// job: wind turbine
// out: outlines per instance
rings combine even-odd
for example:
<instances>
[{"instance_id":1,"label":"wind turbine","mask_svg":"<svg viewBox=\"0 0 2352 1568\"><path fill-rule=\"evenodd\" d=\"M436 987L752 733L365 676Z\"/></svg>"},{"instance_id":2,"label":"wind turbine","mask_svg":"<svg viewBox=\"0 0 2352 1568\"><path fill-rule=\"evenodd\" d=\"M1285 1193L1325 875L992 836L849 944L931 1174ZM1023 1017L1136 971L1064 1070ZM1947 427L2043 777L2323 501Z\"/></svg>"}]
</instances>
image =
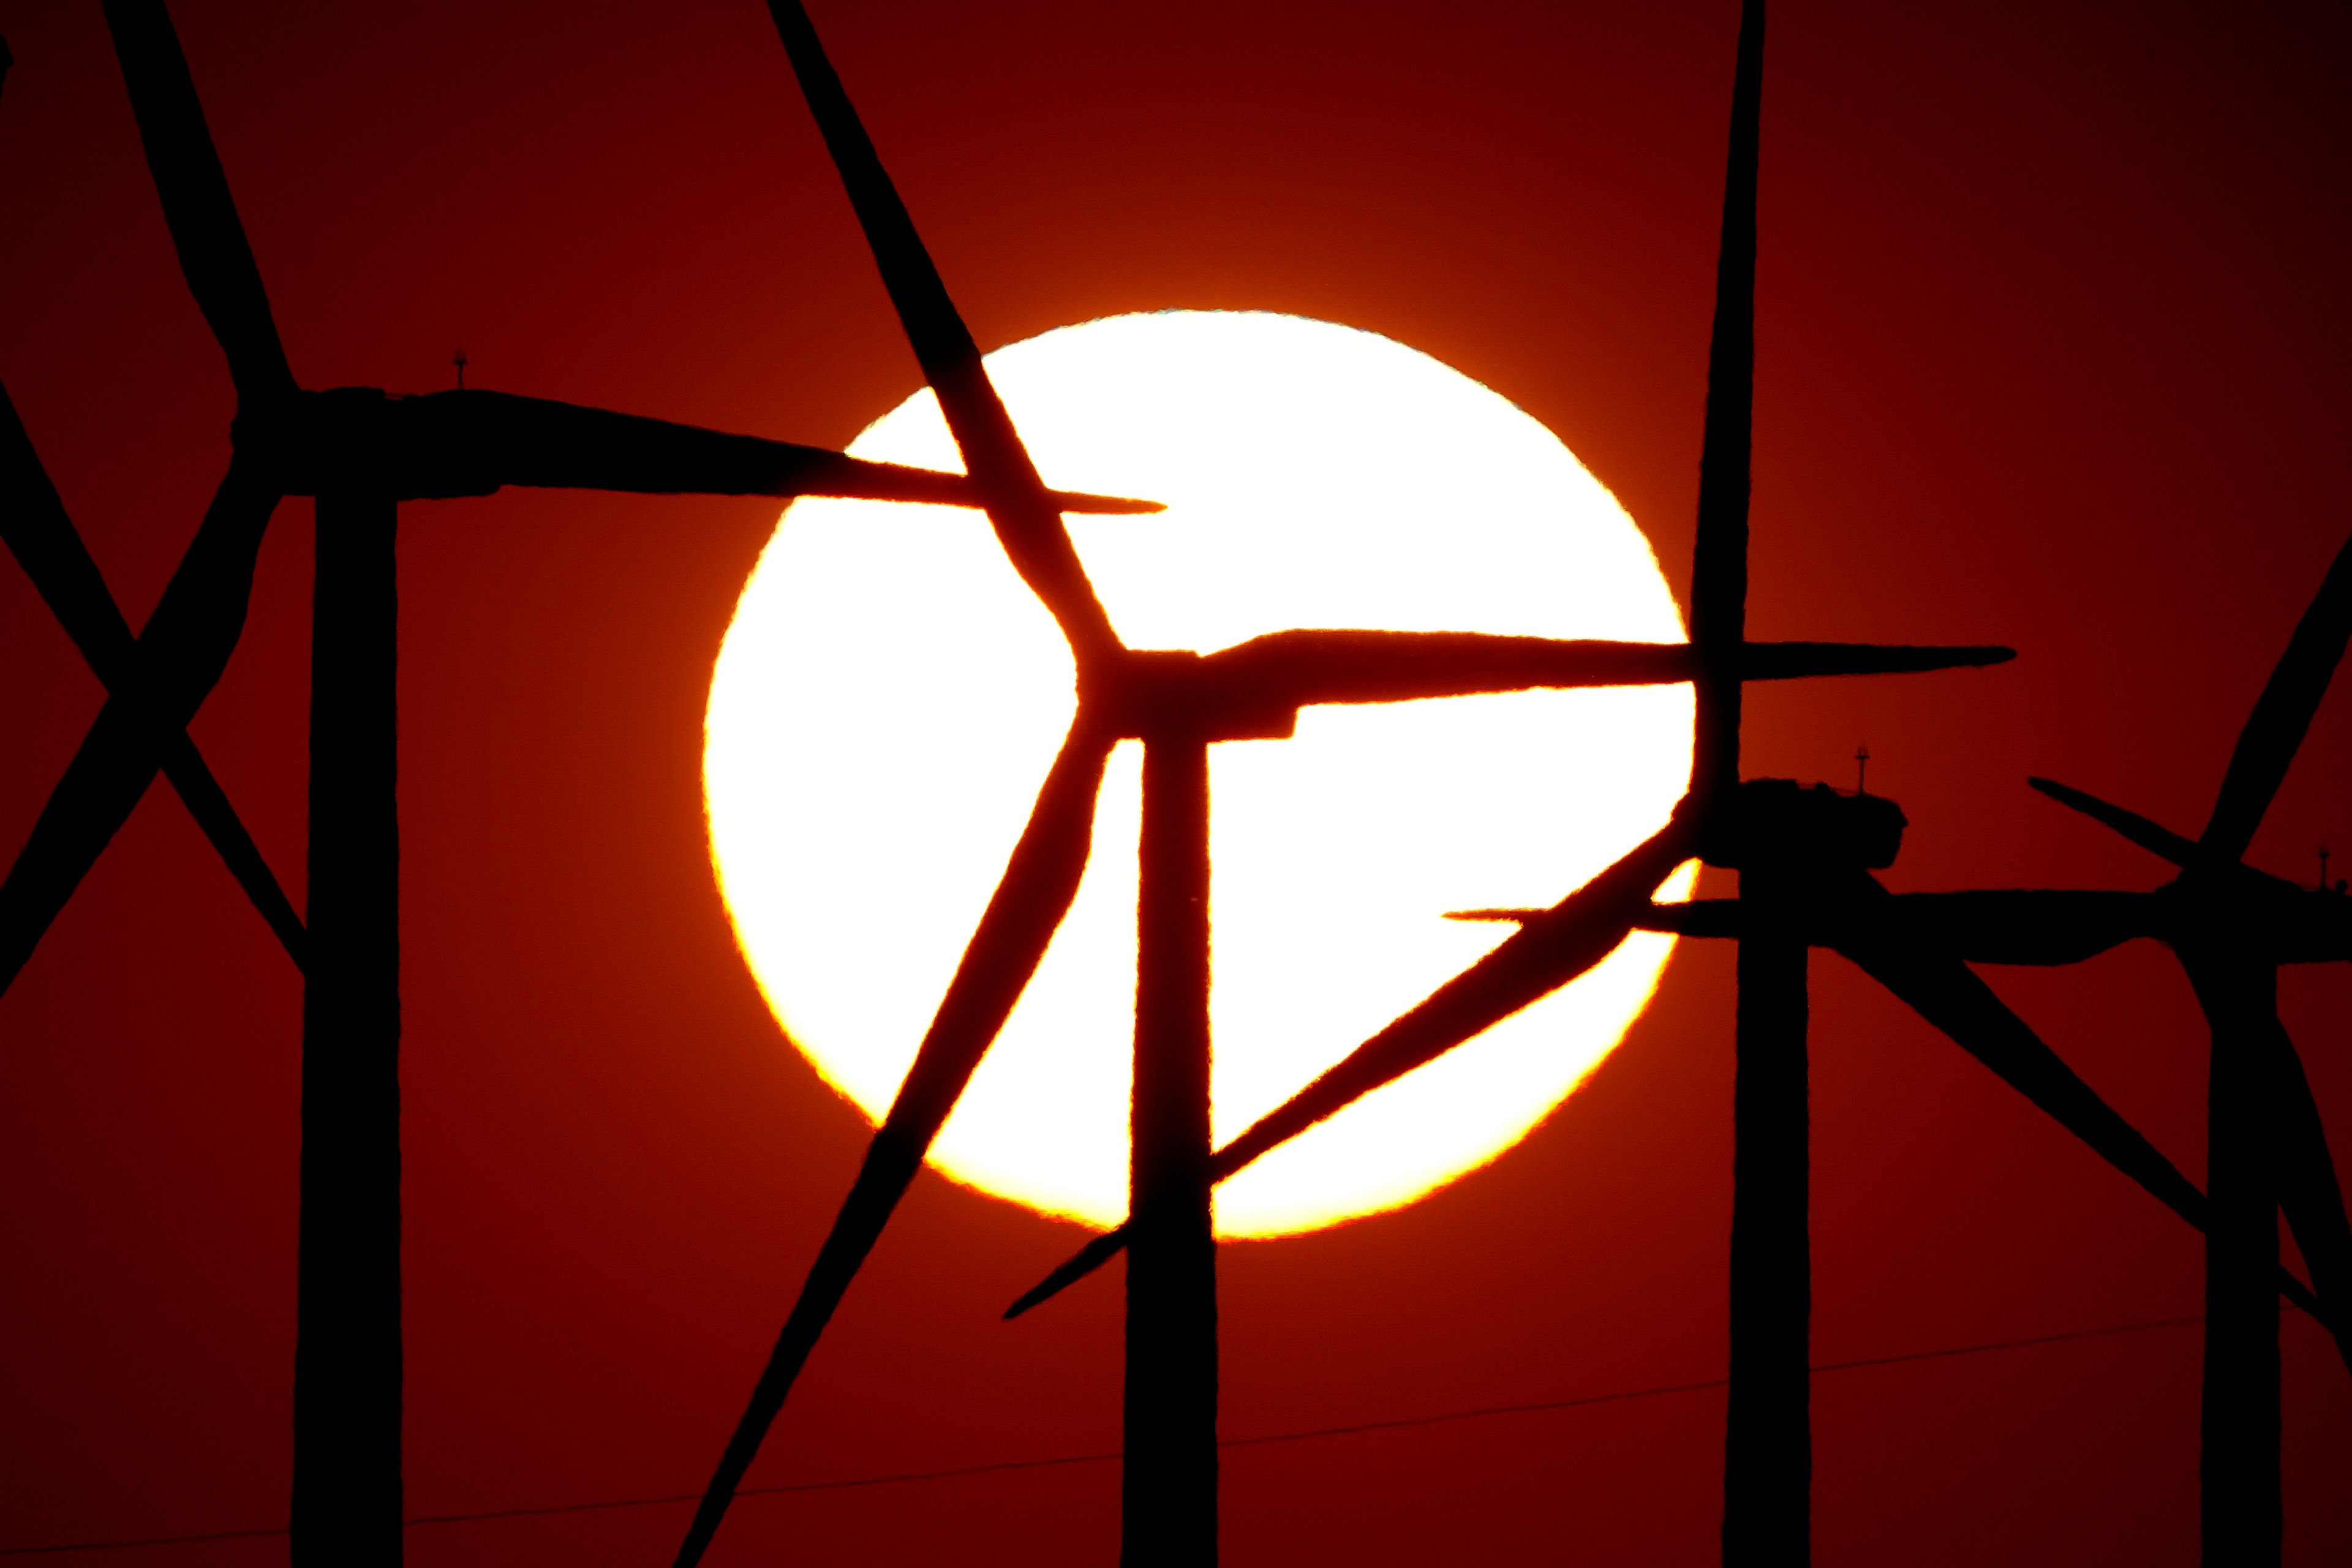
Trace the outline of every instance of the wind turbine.
<instances>
[{"instance_id":1,"label":"wind turbine","mask_svg":"<svg viewBox=\"0 0 2352 1568\"><path fill-rule=\"evenodd\" d=\"M2282 1549L2278 1314L2269 1280L2279 1273L2277 1223L2284 1212L2348 1368L2352 1362L2352 1230L2321 1117L2298 1053L2277 1015L2276 973L2282 964L2352 960L2352 900L2253 869L2242 859L2300 746L2352 635L2352 541L2336 557L2242 727L2203 833L2192 840L2124 808L2044 778L2032 785L2179 868L2178 876L2157 890L2011 889L1896 895L1882 910L1916 947L1979 963L2049 965L2076 963L2137 937L2164 942L2181 963L2209 1026L2208 1189L2200 1477L2203 1557L2207 1563L2276 1563ZM1850 935L1859 922L1835 920Z\"/></svg>"},{"instance_id":2,"label":"wind turbine","mask_svg":"<svg viewBox=\"0 0 2352 1568\"><path fill-rule=\"evenodd\" d=\"M1549 910L1463 910L1464 916L1516 921L1518 931L1211 1157L1212 1180L1222 1180L1361 1097L1422 1066L1586 972L1639 927L1739 938L1729 1390L1727 1417L1723 1540L1726 1563L1802 1562L1810 1551L1809 1260L1806 1085L1807 935L1831 903L1860 916L1888 896L1865 873L1892 862L1905 823L1899 808L1881 798L1738 776L1740 682L1758 674L1744 632L1757 174L1764 5L1747 0L1739 35L1693 573L1691 640L1699 666L1693 788L1665 828ZM2206 1225L2205 1196L2079 1079L1956 957L1909 942L1881 920L1847 918L1836 945L2061 1124L2196 1226ZM1654 889L1691 854L1741 872L1740 900L1690 906L1653 906ZM1124 1226L1096 1238L1007 1310L1016 1317L1116 1256L1131 1234ZM2267 1300L2282 1290L2315 1314L2319 1302L2274 1263L2237 1281Z\"/></svg>"},{"instance_id":3,"label":"wind turbine","mask_svg":"<svg viewBox=\"0 0 2352 1568\"><path fill-rule=\"evenodd\" d=\"M1640 926L1696 936L1737 938L1748 948L1769 940L1794 954L1813 946L1841 953L2208 1237L2208 1350L2204 1461L2208 1563L2276 1561L2278 1534L2276 1299L2283 1294L2329 1329L2352 1366L2343 1305L2352 1279L2352 1240L2315 1107L2273 1012L2267 1035L2247 1047L2252 1071L2270 1070L2301 1092L2268 1130L2301 1182L2289 1209L2318 1294L2278 1263L2273 1208L2258 1252L2243 1235L2232 1248L2231 1183L2223 1153L2209 1156L2210 1198L2099 1099L1969 967L1969 963L2071 963L2128 937L2180 929L2147 921L2153 896L2070 890L1891 894L1867 873L1893 859L1893 838L1872 863L1819 849L1781 866L1774 885L1744 877L1740 898L1658 906ZM2273 904L2260 939L2279 939L2274 963L2352 957L2352 922L2340 918L2283 933L2273 894L2256 894ZM2268 1361L2214 1350L2214 1338L2251 1322L2268 1325ZM2213 1116L2243 1112L2216 1067ZM2293 899L2319 897L2282 884ZM1742 1018L1749 1006L1743 967Z\"/></svg>"},{"instance_id":4,"label":"wind turbine","mask_svg":"<svg viewBox=\"0 0 2352 1568\"><path fill-rule=\"evenodd\" d=\"M1207 745L1222 740L1286 738L1301 705L1399 700L1550 687L1699 681L1702 714L1736 708L1739 680L1938 668L2005 660L2008 649L1746 643L1737 613L1723 621L1723 593L1744 593L1746 365L1739 372L1736 504L1717 496L1729 468L1706 480L1703 508L1730 514L1738 534L1703 551L1710 619L1690 645L1614 644L1466 635L1300 630L1278 633L1211 655L1127 647L1111 626L942 282L798 0L769 0L772 16L915 353L940 404L1005 554L1059 624L1077 662L1078 711L1014 850L732 1435L676 1559L681 1568L698 1563L807 1356L1038 963L1075 896L1088 851L1096 795L1111 744L1130 737L1145 743L1131 1163L1121 1560L1129 1564L1213 1563L1216 1553L1216 1307L1210 1190L1220 1173L1209 1140ZM1687 810L1636 857L1652 873L1633 893L1642 910L1658 881L1690 853L1698 816ZM1743 262L1752 271L1752 215ZM1717 583L1729 562L1742 581Z\"/></svg>"},{"instance_id":5,"label":"wind turbine","mask_svg":"<svg viewBox=\"0 0 2352 1568\"><path fill-rule=\"evenodd\" d=\"M306 975L292 1544L297 1562L397 1563L401 1547L395 523L400 500L488 494L507 484L663 493L843 496L971 505L975 487L965 477L858 462L832 452L478 389L401 399L367 387L307 392L295 382L171 21L160 0L108 0L104 6L152 174L186 280L227 361L238 399L228 471L152 617L132 638L13 415L0 422L0 531L108 689L104 706L0 885L0 989L5 989L159 771L168 775ZM307 923L299 921L186 735L186 727L223 672L241 633L263 531L284 495L317 497ZM1095 511L1154 511L1151 503L1055 494L1046 503Z\"/></svg>"}]
</instances>

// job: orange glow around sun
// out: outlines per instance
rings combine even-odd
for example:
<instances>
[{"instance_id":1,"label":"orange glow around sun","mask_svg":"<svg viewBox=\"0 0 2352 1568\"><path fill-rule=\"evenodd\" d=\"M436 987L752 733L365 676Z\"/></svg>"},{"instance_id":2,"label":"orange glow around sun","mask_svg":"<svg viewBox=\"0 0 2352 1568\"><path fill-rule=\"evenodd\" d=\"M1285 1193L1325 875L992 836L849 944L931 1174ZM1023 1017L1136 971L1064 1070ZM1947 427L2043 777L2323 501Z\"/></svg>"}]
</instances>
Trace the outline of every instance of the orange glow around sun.
<instances>
[{"instance_id":1,"label":"orange glow around sun","mask_svg":"<svg viewBox=\"0 0 2352 1568\"><path fill-rule=\"evenodd\" d=\"M1070 519L1076 545L1122 638L1132 647L1213 650L1285 627L1364 627L1682 641L1683 626L1648 544L1628 514L1553 434L1492 390L1394 341L1328 323L1272 314L1167 312L1108 319L1053 331L990 354L988 367L1049 485L1166 500L1160 516ZM979 512L824 500L789 506L741 596L710 687L704 771L713 858L744 955L792 1043L872 1121L884 1114L1025 818L1074 710L1074 665L1052 621L1016 577ZM1212 748L1214 1133L1222 1143L1504 938L1509 928L1446 921L1449 909L1551 904L1664 822L1690 770L1691 692L1685 686L1534 693L1302 711L1295 738ZM1140 747L1126 742L1111 758L1081 892L1038 973L931 1152L935 1168L989 1193L1103 1226L1126 1214ZM1637 933L1596 971L1258 1162L1218 1190L1221 1235L1278 1236L1409 1203L1511 1147L1592 1070L1649 1000L1673 939ZM928 390L876 422L850 449L861 457L956 469L961 464ZM1662 896L1686 896L1688 868Z\"/></svg>"}]
</instances>

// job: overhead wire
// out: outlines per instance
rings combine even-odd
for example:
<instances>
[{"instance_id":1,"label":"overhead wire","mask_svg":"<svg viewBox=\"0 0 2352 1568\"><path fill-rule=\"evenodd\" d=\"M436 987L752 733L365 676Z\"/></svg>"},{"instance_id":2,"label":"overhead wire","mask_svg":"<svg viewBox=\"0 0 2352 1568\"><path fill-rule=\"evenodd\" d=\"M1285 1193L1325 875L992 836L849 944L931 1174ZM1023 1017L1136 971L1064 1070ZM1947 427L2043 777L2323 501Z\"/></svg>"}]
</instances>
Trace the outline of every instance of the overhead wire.
<instances>
[{"instance_id":1,"label":"overhead wire","mask_svg":"<svg viewBox=\"0 0 2352 1568\"><path fill-rule=\"evenodd\" d=\"M1601 1405L1695 1393L1727 1386L1727 1378L1717 1378L1551 1400L1480 1406L1414 1416L1394 1417L1219 1440L1220 1450L1244 1449ZM955 1479L978 1476L1115 1462L1122 1457L1120 1450L1084 1453L740 1489L740 1497L793 1495ZM2201 1323L2202 1313L1815 1364L1814 1373L1838 1373L2125 1335ZM695 1503L701 1499L697 1492L415 1516L404 1521L410 1527L471 1523ZM181 1546L287 1536L286 1527L0 1547L0 1558Z\"/></svg>"}]
</instances>

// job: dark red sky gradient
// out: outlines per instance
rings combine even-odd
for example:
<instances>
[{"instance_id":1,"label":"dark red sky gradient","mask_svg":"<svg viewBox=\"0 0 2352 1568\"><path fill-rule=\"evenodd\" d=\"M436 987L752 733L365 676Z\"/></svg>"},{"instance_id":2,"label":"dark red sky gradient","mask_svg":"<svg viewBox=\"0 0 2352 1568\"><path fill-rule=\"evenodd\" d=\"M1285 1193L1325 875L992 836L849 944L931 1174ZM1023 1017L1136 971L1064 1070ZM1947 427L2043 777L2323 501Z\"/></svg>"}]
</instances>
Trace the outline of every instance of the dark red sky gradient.
<instances>
[{"instance_id":1,"label":"dark red sky gradient","mask_svg":"<svg viewBox=\"0 0 2352 1568\"><path fill-rule=\"evenodd\" d=\"M2336 4L1912 6L1780 0L1767 52L1752 626L1761 636L2011 642L2021 658L1999 671L1768 690L1751 701L1749 771L1848 780L1857 741L1914 824L1894 885L2154 885L2159 867L2024 789L2047 773L2195 829L2243 712L2342 536L2352 389L2352 18ZM519 493L403 512L409 1505L424 1515L697 1490L856 1161L864 1124L785 1048L734 952L704 856L698 770L703 687L735 595L773 520L764 503ZM1680 584L1687 570L1735 5L822 4L814 17L983 347L1101 313L1166 307L1288 310L1383 331L1462 368L1542 417L1626 500ZM183 0L178 23L299 377L435 390L462 342L477 384L835 445L914 388L917 374L756 0L366 5ZM299 992L292 972L170 795L151 794L0 1010L0 1545L277 1526L288 1492ZM1224 1431L1234 1437L1719 1377L1728 1200L1730 952L1685 945L1626 1047L1520 1151L1407 1213L1224 1255ZM2196 1239L1842 963L1815 963L1815 1357L1835 1362L2196 1312ZM226 460L228 380L177 275L95 4L0 0L16 61L0 111L0 374L134 625L153 603ZM1823 1564L2194 1561L2198 1334L2179 1328L1820 1377L1815 1519ZM996 1315L1077 1233L925 1177L824 1344L751 1479L764 1486L1115 1447L1120 1300L1115 1270L1014 1326ZM1229 1453L1224 1540L1232 1564L1712 1561L1722 1405L1717 1391ZM1114 1551L1117 1470L1104 1465L742 1501L714 1562L1102 1563ZM2170 959L2144 943L2072 972L1991 976L2065 1056L2193 1174L2201 1170L2203 1036ZM285 880L302 870L309 504L277 520L245 644L196 734ZM0 848L13 852L97 705L98 688L12 563L0 563ZM2307 1320L2285 1319L2289 1561L2352 1557L2352 1383ZM412 1529L419 1564L666 1563L683 1508ZM2255 846L2260 864L2305 878L2329 833L2352 870L2352 696L2335 697ZM2287 1015L2352 1167L2352 975L2292 972ZM283 1542L242 1542L102 1559L192 1566L281 1562Z\"/></svg>"}]
</instances>

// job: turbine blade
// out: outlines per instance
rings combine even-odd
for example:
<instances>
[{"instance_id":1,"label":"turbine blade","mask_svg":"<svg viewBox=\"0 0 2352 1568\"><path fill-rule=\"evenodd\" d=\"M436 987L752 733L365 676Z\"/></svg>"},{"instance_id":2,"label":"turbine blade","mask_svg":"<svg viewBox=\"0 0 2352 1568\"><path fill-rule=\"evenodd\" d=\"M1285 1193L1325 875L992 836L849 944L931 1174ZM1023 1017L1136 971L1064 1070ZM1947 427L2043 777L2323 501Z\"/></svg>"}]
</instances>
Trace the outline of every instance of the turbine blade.
<instances>
[{"instance_id":1,"label":"turbine blade","mask_svg":"<svg viewBox=\"0 0 2352 1568\"><path fill-rule=\"evenodd\" d=\"M831 450L738 435L554 401L476 389L400 398L342 401L331 394L307 401L305 420L278 443L296 493L352 487L354 474L373 474L384 493L408 497L479 495L507 485L663 494L817 495L973 507L982 505L977 485L964 475L856 459ZM1159 502L1050 491L1048 502L1065 511L1135 514L1161 511Z\"/></svg>"},{"instance_id":2,"label":"turbine blade","mask_svg":"<svg viewBox=\"0 0 2352 1568\"><path fill-rule=\"evenodd\" d=\"M803 1365L977 1067L1021 996L1076 894L1089 851L1096 798L1110 749L1110 741L1087 729L1074 729L1046 779L1026 826L882 1126L877 1131L699 1504L675 1562L688 1568L700 1560Z\"/></svg>"},{"instance_id":3,"label":"turbine blade","mask_svg":"<svg viewBox=\"0 0 2352 1568\"><path fill-rule=\"evenodd\" d=\"M2279 1099L2278 1153L2282 1205L2318 1297L2336 1316L2332 1329L2347 1368L2352 1368L2352 1227L2319 1111L2294 1044L2281 1026L2274 1037Z\"/></svg>"},{"instance_id":4,"label":"turbine blade","mask_svg":"<svg viewBox=\"0 0 2352 1568\"><path fill-rule=\"evenodd\" d=\"M65 510L4 386L0 388L0 543L5 543L98 678L110 686L135 640L95 562Z\"/></svg>"},{"instance_id":5,"label":"turbine blade","mask_svg":"<svg viewBox=\"0 0 2352 1568\"><path fill-rule=\"evenodd\" d=\"M2240 734L2199 847L2200 858L2212 865L2241 860L2294 758L2352 635L2352 540L2348 540L2333 561L2315 597L2298 623Z\"/></svg>"},{"instance_id":6,"label":"turbine blade","mask_svg":"<svg viewBox=\"0 0 2352 1568\"><path fill-rule=\"evenodd\" d=\"M11 984L100 854L141 799L160 765L152 729L125 700L110 698L53 792L0 887L0 993Z\"/></svg>"},{"instance_id":7,"label":"turbine blade","mask_svg":"<svg viewBox=\"0 0 2352 1568\"><path fill-rule=\"evenodd\" d=\"M136 805L170 749L221 675L243 626L258 547L278 496L257 485L234 462L128 663L122 687L110 694L0 887L0 992L5 992L99 855Z\"/></svg>"},{"instance_id":8,"label":"turbine blade","mask_svg":"<svg viewBox=\"0 0 2352 1568\"><path fill-rule=\"evenodd\" d=\"M1691 645L1523 637L1469 633L1301 628L1263 636L1206 656L1200 667L1211 679L1212 706L1286 716L1307 705L1382 703L1529 690L1681 683L1703 672L1705 662ZM1924 671L2000 663L2013 656L2007 648L1975 647L1937 647L1814 643L1744 645L1738 661L1744 679L1780 679L1840 675Z\"/></svg>"},{"instance_id":9,"label":"turbine blade","mask_svg":"<svg viewBox=\"0 0 2352 1568\"><path fill-rule=\"evenodd\" d=\"M1695 851L1696 833L1689 812L1680 810L1668 825L1549 910L1529 911L1519 931L1365 1042L1213 1156L1212 1179L1222 1182L1265 1153L1373 1091L1421 1067L1590 971L1612 952L1650 909L1654 890ZM1125 1247L1125 1226L1097 1237L1014 1304L1024 1312L1108 1261Z\"/></svg>"},{"instance_id":10,"label":"turbine blade","mask_svg":"<svg viewBox=\"0 0 2352 1568\"><path fill-rule=\"evenodd\" d=\"M1126 1247L1129 1227L1124 1223L1111 1230L1093 1238L1036 1286L1012 1303L1002 1316L1006 1321L1017 1318L1102 1267Z\"/></svg>"},{"instance_id":11,"label":"turbine blade","mask_svg":"<svg viewBox=\"0 0 2352 1568\"><path fill-rule=\"evenodd\" d=\"M2043 966L2076 963L2136 938L2159 936L2159 908L2152 894L2087 889L1991 889L1893 895L1894 910L1906 942L1968 963Z\"/></svg>"},{"instance_id":12,"label":"turbine blade","mask_svg":"<svg viewBox=\"0 0 2352 1568\"><path fill-rule=\"evenodd\" d=\"M1753 394L1754 308L1761 76L1765 25L1764 0L1745 0L1738 41L1701 459L1699 493L1690 595L1690 637L1703 662L1697 688L1693 791L1703 805L1727 798L1738 781L1741 693L1738 652L1745 638Z\"/></svg>"},{"instance_id":13,"label":"turbine blade","mask_svg":"<svg viewBox=\"0 0 2352 1568\"><path fill-rule=\"evenodd\" d=\"M1959 959L1908 944L1894 916L1889 894L1873 879L1858 876L1858 887L1824 943L1843 955L2115 1166L2193 1225L2203 1226L2204 1194L2085 1083Z\"/></svg>"},{"instance_id":14,"label":"turbine blade","mask_svg":"<svg viewBox=\"0 0 2352 1568\"><path fill-rule=\"evenodd\" d=\"M1652 894L1694 851L1695 835L1687 816L1679 812L1673 821L1553 908L1528 920L1512 937L1388 1026L1215 1153L1212 1166L1219 1181L1360 1099L1467 1041L1590 971L1614 952L1649 907Z\"/></svg>"},{"instance_id":15,"label":"turbine blade","mask_svg":"<svg viewBox=\"0 0 2352 1568\"><path fill-rule=\"evenodd\" d=\"M2116 1168L2202 1232L2208 1209L2204 1194L2078 1076L1964 963L1956 958L1922 950L1909 943L1887 906L1892 897L1874 879L1856 874L1852 894L1824 944L1840 952ZM2332 1329L2333 1321L2306 1286L2281 1268L2280 1291Z\"/></svg>"},{"instance_id":16,"label":"turbine blade","mask_svg":"<svg viewBox=\"0 0 2352 1568\"><path fill-rule=\"evenodd\" d=\"M0 388L0 542L10 550L98 679L111 693L128 679L127 671L136 654L136 642L29 441L4 386ZM163 770L233 875L299 968L305 963L304 930L286 894L184 729L167 742Z\"/></svg>"},{"instance_id":17,"label":"turbine blade","mask_svg":"<svg viewBox=\"0 0 2352 1568\"><path fill-rule=\"evenodd\" d=\"M799 0L769 0L772 16L921 369L936 393L968 470L982 490L993 528L1015 569L1055 616L1081 662L1118 650L1120 644L1020 437L985 371L982 358Z\"/></svg>"},{"instance_id":18,"label":"turbine blade","mask_svg":"<svg viewBox=\"0 0 2352 1568\"><path fill-rule=\"evenodd\" d=\"M2102 824L2131 842L2176 866L2186 867L2197 853L2197 845L2145 817L2084 792L2045 778L2030 777L2029 785L2047 796Z\"/></svg>"},{"instance_id":19,"label":"turbine blade","mask_svg":"<svg viewBox=\"0 0 2352 1568\"><path fill-rule=\"evenodd\" d=\"M2019 889L1893 895L1893 911L1906 942L1970 963L2052 965L2077 963L2135 937L2157 935L2154 895L2101 890ZM1739 900L1718 898L1654 905L1636 928L1704 938L1735 939L1742 934ZM1450 919L1523 919L1527 910L1463 910Z\"/></svg>"},{"instance_id":20,"label":"turbine blade","mask_svg":"<svg viewBox=\"0 0 2352 1568\"><path fill-rule=\"evenodd\" d=\"M1291 711L1307 705L1383 703L1538 689L1675 683L1692 679L1693 658L1688 645L1565 639L1467 633L1307 628L1267 634L1206 656L1201 663L1217 688L1241 700Z\"/></svg>"},{"instance_id":21,"label":"turbine blade","mask_svg":"<svg viewBox=\"0 0 2352 1568\"><path fill-rule=\"evenodd\" d=\"M1635 921L1635 929L1671 932L1678 935L1703 938L1736 939L1742 934L1740 902L1735 899L1691 900L1685 902L1653 904Z\"/></svg>"},{"instance_id":22,"label":"turbine blade","mask_svg":"<svg viewBox=\"0 0 2352 1568\"><path fill-rule=\"evenodd\" d=\"M309 973L309 947L306 925L192 740L184 728L166 738L161 770L257 913L262 917L299 972Z\"/></svg>"},{"instance_id":23,"label":"turbine blade","mask_svg":"<svg viewBox=\"0 0 2352 1568\"><path fill-rule=\"evenodd\" d=\"M162 0L103 0L103 10L111 33L148 163L187 284L227 361L241 404L280 402L292 395L296 385L278 333L258 269L241 225L175 30Z\"/></svg>"},{"instance_id":24,"label":"turbine blade","mask_svg":"<svg viewBox=\"0 0 2352 1568\"><path fill-rule=\"evenodd\" d=\"M1921 673L1998 665L2015 658L2013 648L1986 645L1927 646L1789 642L1744 644L1739 651L1739 678L1748 681L1900 673Z\"/></svg>"}]
</instances>

